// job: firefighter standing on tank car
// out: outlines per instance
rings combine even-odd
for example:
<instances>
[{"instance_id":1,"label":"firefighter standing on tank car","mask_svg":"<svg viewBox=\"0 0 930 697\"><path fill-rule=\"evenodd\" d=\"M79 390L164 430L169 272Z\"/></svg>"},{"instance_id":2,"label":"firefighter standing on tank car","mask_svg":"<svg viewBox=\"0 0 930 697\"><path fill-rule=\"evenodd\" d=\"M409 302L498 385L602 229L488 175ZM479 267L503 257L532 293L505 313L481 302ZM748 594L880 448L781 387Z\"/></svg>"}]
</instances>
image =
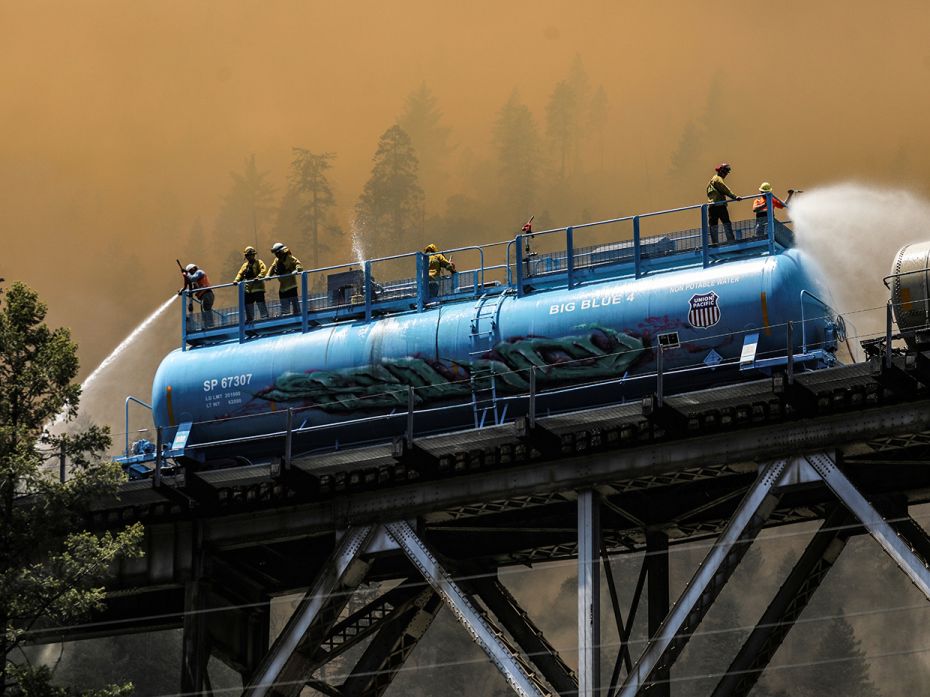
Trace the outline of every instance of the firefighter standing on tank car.
<instances>
[{"instance_id":1,"label":"firefighter standing on tank car","mask_svg":"<svg viewBox=\"0 0 930 697\"><path fill-rule=\"evenodd\" d=\"M454 274L456 270L455 265L440 252L435 244L429 243L423 250L424 253L429 255L428 267L429 275L429 293L430 297L435 297L439 295L439 291L441 272L444 269L448 270L450 274Z\"/></svg>"},{"instance_id":2,"label":"firefighter standing on tank car","mask_svg":"<svg viewBox=\"0 0 930 697\"><path fill-rule=\"evenodd\" d=\"M789 203L795 192L792 188L788 190L788 196L783 202L773 194L773 186L768 182L763 182L759 188L759 192L763 195L753 200L752 209L756 217L755 234L758 238L766 236L766 230L768 215L768 210L766 198L766 194L772 194L771 198L773 205L773 209L784 209Z\"/></svg>"},{"instance_id":3,"label":"firefighter standing on tank car","mask_svg":"<svg viewBox=\"0 0 930 697\"><path fill-rule=\"evenodd\" d=\"M254 307L257 303L261 318L268 318L269 314L265 301L265 284L261 279L266 275L266 266L264 262L257 258L257 249L248 245L243 252L245 259L234 280L235 285L245 280L244 293L244 306L246 321L251 324L254 320Z\"/></svg>"},{"instance_id":4,"label":"firefighter standing on tank car","mask_svg":"<svg viewBox=\"0 0 930 697\"><path fill-rule=\"evenodd\" d=\"M284 244L277 242L270 248L276 258L269 269L267 274L268 278L279 276L279 296L281 303L281 315L300 314L296 274L303 271L301 263Z\"/></svg>"},{"instance_id":5,"label":"firefighter standing on tank car","mask_svg":"<svg viewBox=\"0 0 930 697\"><path fill-rule=\"evenodd\" d=\"M210 288L210 282L204 270L200 269L194 264L190 262L181 272L185 280L185 287L178 291L178 295L189 289L193 298L197 299L201 306L202 324L204 329L213 327L213 315L212 310L215 297L213 292Z\"/></svg>"},{"instance_id":6,"label":"firefighter standing on tank car","mask_svg":"<svg viewBox=\"0 0 930 697\"><path fill-rule=\"evenodd\" d=\"M738 196L731 191L724 181L732 169L729 163L723 162L715 168L716 173L710 180L706 189L707 197L710 204L708 208L708 221L713 245L719 243L718 229L718 222L722 222L726 236L728 242L735 242L735 238L727 207L726 199L738 200Z\"/></svg>"}]
</instances>

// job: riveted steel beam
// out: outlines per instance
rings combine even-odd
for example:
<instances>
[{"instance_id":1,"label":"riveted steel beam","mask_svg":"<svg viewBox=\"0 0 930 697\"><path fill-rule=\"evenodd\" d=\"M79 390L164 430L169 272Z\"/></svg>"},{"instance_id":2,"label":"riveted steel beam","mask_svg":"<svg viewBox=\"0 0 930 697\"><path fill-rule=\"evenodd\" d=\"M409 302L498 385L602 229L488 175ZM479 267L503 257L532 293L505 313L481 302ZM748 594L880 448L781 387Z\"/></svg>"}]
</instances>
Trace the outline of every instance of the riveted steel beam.
<instances>
[{"instance_id":1,"label":"riveted steel beam","mask_svg":"<svg viewBox=\"0 0 930 697\"><path fill-rule=\"evenodd\" d=\"M579 492L577 504L578 533L577 580L578 620L578 697L593 697L600 692L600 557L601 542L600 535L600 495L591 488Z\"/></svg>"},{"instance_id":2,"label":"riveted steel beam","mask_svg":"<svg viewBox=\"0 0 930 697\"><path fill-rule=\"evenodd\" d=\"M925 596L930 600L930 571L913 549L866 499L838 467L833 457L826 453L805 456L805 459L843 503L862 523L870 535L874 538Z\"/></svg>"},{"instance_id":3,"label":"riveted steel beam","mask_svg":"<svg viewBox=\"0 0 930 697\"><path fill-rule=\"evenodd\" d=\"M380 631L367 648L339 690L346 697L380 697L388 688L407 658L424 635L442 606L442 600L432 588L428 587L419 592L412 602L403 610L381 624Z\"/></svg>"},{"instance_id":4,"label":"riveted steel beam","mask_svg":"<svg viewBox=\"0 0 930 697\"><path fill-rule=\"evenodd\" d=\"M576 694L579 689L574 671L566 664L526 612L499 579L481 576L468 580L468 587L474 589L484 604L511 635L530 660L558 694Z\"/></svg>"},{"instance_id":5,"label":"riveted steel beam","mask_svg":"<svg viewBox=\"0 0 930 697\"><path fill-rule=\"evenodd\" d=\"M501 630L495 627L484 614L480 612L407 522L385 523L385 527L401 548L405 554L450 608L472 637L497 667L515 692L526 697L542 697L549 694L540 681L516 649L509 645Z\"/></svg>"},{"instance_id":6,"label":"riveted steel beam","mask_svg":"<svg viewBox=\"0 0 930 697\"><path fill-rule=\"evenodd\" d=\"M716 543L711 549L658 631L650 640L642 655L618 692L619 697L632 697L653 684L653 675L670 667L693 633L778 501L781 495L780 487L784 482L788 473L794 473L795 468L782 460L766 466L743 499Z\"/></svg>"},{"instance_id":7,"label":"riveted steel beam","mask_svg":"<svg viewBox=\"0 0 930 697\"><path fill-rule=\"evenodd\" d=\"M777 650L844 548L849 537L854 533L861 530L847 510L841 506L837 506L811 540L785 581L715 688L712 697L744 697L748 695Z\"/></svg>"},{"instance_id":8,"label":"riveted steel beam","mask_svg":"<svg viewBox=\"0 0 930 697\"><path fill-rule=\"evenodd\" d=\"M348 529L337 543L334 551L243 692L243 697L296 697L306 683L312 669L311 659L335 622L349 598L349 592L362 581L369 564L360 557L374 531L374 526L361 526Z\"/></svg>"}]
</instances>

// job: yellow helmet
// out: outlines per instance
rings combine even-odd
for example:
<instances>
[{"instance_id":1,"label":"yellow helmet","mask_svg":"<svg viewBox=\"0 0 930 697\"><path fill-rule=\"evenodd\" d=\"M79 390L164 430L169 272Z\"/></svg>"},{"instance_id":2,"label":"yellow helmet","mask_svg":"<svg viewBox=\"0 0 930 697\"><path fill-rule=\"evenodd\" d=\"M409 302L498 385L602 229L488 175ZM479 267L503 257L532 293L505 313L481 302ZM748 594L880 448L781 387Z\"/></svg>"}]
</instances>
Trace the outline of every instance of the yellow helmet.
<instances>
[{"instance_id":1,"label":"yellow helmet","mask_svg":"<svg viewBox=\"0 0 930 697\"><path fill-rule=\"evenodd\" d=\"M243 254L247 256L256 254L257 250L253 247L252 246L248 246L244 249Z\"/></svg>"},{"instance_id":2,"label":"yellow helmet","mask_svg":"<svg viewBox=\"0 0 930 697\"><path fill-rule=\"evenodd\" d=\"M768 182L764 182L760 185L759 190L760 192L767 193L772 192L772 185Z\"/></svg>"},{"instance_id":3,"label":"yellow helmet","mask_svg":"<svg viewBox=\"0 0 930 697\"><path fill-rule=\"evenodd\" d=\"M434 253L438 252L438 248L435 244L431 243L424 248L424 253Z\"/></svg>"}]
</instances>

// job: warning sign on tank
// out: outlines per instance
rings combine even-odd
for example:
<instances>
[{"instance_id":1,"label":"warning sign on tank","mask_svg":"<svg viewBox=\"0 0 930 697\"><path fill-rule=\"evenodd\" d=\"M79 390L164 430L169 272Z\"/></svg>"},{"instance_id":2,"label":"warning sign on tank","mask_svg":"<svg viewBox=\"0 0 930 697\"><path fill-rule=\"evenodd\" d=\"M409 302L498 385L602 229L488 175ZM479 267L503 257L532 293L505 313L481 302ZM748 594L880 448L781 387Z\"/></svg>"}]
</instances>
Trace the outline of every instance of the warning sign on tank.
<instances>
[{"instance_id":1,"label":"warning sign on tank","mask_svg":"<svg viewBox=\"0 0 930 697\"><path fill-rule=\"evenodd\" d=\"M716 325L719 321L721 316L718 303L719 297L714 291L707 293L693 295L690 299L689 321L692 326L696 328L707 328Z\"/></svg>"}]
</instances>

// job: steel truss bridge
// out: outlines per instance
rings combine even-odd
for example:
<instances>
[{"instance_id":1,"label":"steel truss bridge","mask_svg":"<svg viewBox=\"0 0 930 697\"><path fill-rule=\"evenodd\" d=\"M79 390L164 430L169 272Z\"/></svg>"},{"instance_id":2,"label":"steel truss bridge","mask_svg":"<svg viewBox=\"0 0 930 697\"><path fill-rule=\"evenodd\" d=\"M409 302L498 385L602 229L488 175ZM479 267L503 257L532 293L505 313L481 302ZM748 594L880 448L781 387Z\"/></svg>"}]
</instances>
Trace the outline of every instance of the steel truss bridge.
<instances>
[{"instance_id":1,"label":"steel truss bridge","mask_svg":"<svg viewBox=\"0 0 930 697\"><path fill-rule=\"evenodd\" d=\"M909 514L909 506L930 501L930 367L925 353L887 353L865 363L633 403L473 430L256 466L184 474L125 484L118 500L99 503L91 521L98 530L140 520L146 524L145 557L122 562L109 589L106 609L83 627L33 632L34 643L183 626L182 692L211 695L206 664L212 654L242 673L244 697L298 695L306 685L325 695L369 696L382 695L445 604L519 695L670 695L670 669L762 527L823 521L714 690L713 697L747 695L851 536L869 533L921 591L930 599L930 538ZM578 640L577 670L571 669L496 576L503 567L577 558ZM716 540L676 602L669 595L669 545L703 539ZM269 642L269 603L272 596L303 591L303 598L275 642ZM371 639L341 685L321 680L321 668ZM637 578L615 577L611 556L648 550ZM648 617L649 640L640 656L631 654L630 629L641 604ZM612 615L621 642L612 656L598 646L603 610ZM401 582L352 610L349 601L362 583ZM602 656L613 663L610 684L600 684ZM600 608L601 578L607 582L612 607ZM633 589L631 606L622 608L617 588Z\"/></svg>"}]
</instances>

